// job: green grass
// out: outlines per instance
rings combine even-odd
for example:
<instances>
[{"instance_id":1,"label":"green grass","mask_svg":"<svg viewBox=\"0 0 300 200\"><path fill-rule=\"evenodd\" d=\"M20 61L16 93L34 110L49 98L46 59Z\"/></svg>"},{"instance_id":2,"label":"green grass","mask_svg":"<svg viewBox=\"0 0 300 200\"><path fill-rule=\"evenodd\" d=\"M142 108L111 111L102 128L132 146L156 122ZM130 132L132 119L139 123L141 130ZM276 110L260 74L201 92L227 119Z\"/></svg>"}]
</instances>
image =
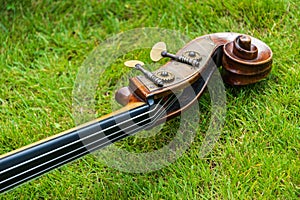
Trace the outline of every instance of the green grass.
<instances>
[{"instance_id":1,"label":"green grass","mask_svg":"<svg viewBox=\"0 0 300 200\"><path fill-rule=\"evenodd\" d=\"M108 167L91 156L87 156L2 195L0 199L181 199L298 199L300 195L299 145L300 129L300 65L299 29L300 7L298 1L256 1L244 0L215 1L211 0L195 2L181 1L90 1L86 3L78 0L68 1L12 1L0 2L0 154L10 151L75 126L72 115L72 91L79 67L89 53L108 37L134 28L147 27L157 27L177 30L191 38L211 33L228 31L245 33L260 39L270 46L274 54L273 68L270 76L260 83L244 87L234 87L226 86L227 100L227 113L223 132L212 152L203 159L199 159L198 154L208 123L210 100L207 92L198 105L203 109L199 112L201 123L196 138L187 152L174 163L158 171L141 174L127 173ZM108 71L97 94L98 105L102 105L98 112L99 116L109 112L111 99L114 94L112 85L120 78L123 65L119 64L119 70ZM132 145L142 147L141 152L151 148L153 141L148 139L145 143ZM165 142L170 138L166 137L159 137L158 141Z\"/></svg>"}]
</instances>

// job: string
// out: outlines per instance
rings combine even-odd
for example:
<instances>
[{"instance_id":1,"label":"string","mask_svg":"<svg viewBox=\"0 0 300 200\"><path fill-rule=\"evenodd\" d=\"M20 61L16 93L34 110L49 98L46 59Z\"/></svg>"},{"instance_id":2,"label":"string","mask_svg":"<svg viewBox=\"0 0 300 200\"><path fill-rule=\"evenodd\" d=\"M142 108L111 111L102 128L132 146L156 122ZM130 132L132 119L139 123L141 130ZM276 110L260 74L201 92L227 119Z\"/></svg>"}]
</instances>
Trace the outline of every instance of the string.
<instances>
[{"instance_id":1,"label":"string","mask_svg":"<svg viewBox=\"0 0 300 200\"><path fill-rule=\"evenodd\" d=\"M17 165L11 167L7 169L0 171L0 174L6 173L5 172L27 163L35 160L42 157L55 152L64 148L72 145L82 141L83 140L87 139L101 132L107 131L110 129L115 128L115 127L123 124L128 122L129 121L133 120L145 114L151 113L152 112L156 110L159 104L157 104L155 108L145 113L141 114L129 119L122 122L123 123L116 124L105 129L99 131L75 141L67 144L65 145L38 156L21 163ZM115 134L119 132L119 131L116 132L108 136L107 137L107 138L114 135ZM148 120L149 120L149 118L142 121L141 122ZM83 128L87 128L88 126L87 127L83 127ZM107 139L105 138L104 138L102 139ZM133 125L129 126L130 127Z\"/></svg>"},{"instance_id":2,"label":"string","mask_svg":"<svg viewBox=\"0 0 300 200\"><path fill-rule=\"evenodd\" d=\"M55 158L28 170L7 179L1 182L0 183L3 183L8 181L23 174L31 171L46 164L54 161L67 155L75 152L83 148L87 148L89 146L93 144L109 137L119 132L119 131L108 136L95 141L85 146L83 146L65 154ZM111 141L106 141L106 142L96 146L79 154L68 159L51 166L51 167L45 169L25 178L11 185L6 187L6 188L17 184L22 181L29 179L34 176L42 173L47 170L55 167L59 165L64 162L68 162L68 161L73 159L86 153L89 152L93 151L106 145L106 144ZM145 119L147 120L152 119L151 120L150 123L148 123L131 131L127 132L125 132L119 136L113 139L113 140L117 140L119 138L136 131L136 130L141 129L156 122L157 119L161 116L163 112L159 113L162 108L160 108L152 118L151 118ZM176 100L176 98L174 98L171 103L167 107L167 109L171 107ZM97 134L104 131L104 130L94 133L93 135ZM82 138L82 139L75 141L79 142L86 138ZM142 123L144 120L143 120L138 123ZM167 101L164 106L169 102ZM142 116L140 115L139 115L135 117ZM128 128L132 127L130 126L131 127L126 127ZM158 115L158 116L155 115L159 114ZM156 119L152 120L154 118ZM49 153L50 152L46 153L49 154ZM0 172L3 173L3 172L4 171ZM44 153L43 156L45 155Z\"/></svg>"},{"instance_id":3,"label":"string","mask_svg":"<svg viewBox=\"0 0 300 200\"><path fill-rule=\"evenodd\" d=\"M25 181L37 175L41 174L46 171L52 168L54 168L64 162L68 162L68 161L73 159L84 154L89 151L85 151L81 153L66 160L64 160L64 161L51 166L51 167L45 169L34 174L16 182L15 183L8 186L3 189L10 187L19 183L25 180ZM99 145L97 146L90 150L90 151L95 149L100 148L105 145L105 143L101 145ZM169 105L167 109L173 104L176 99L174 99L170 105ZM47 162L51 162L57 159L58 158L56 158ZM145 124L142 128L148 126L146 125L150 125L149 124ZM129 133L126 133L120 136L116 138L118 138ZM22 173L25 173L34 169L31 169L24 172ZM45 164L45 163L42 164L36 167L35 168L39 167ZM5 182L11 179L12 178L3 181L1 182ZM72 152L75 152L80 149L82 148L82 147L78 149ZM158 115L155 120L159 117L162 115ZM156 122L154 121L150 123L150 124ZM137 129L130 131L133 132ZM63 156L67 155L68 154L64 154ZM157 111L156 115L158 113ZM17 175L18 176L21 174ZM60 157L62 157L61 155Z\"/></svg>"}]
</instances>

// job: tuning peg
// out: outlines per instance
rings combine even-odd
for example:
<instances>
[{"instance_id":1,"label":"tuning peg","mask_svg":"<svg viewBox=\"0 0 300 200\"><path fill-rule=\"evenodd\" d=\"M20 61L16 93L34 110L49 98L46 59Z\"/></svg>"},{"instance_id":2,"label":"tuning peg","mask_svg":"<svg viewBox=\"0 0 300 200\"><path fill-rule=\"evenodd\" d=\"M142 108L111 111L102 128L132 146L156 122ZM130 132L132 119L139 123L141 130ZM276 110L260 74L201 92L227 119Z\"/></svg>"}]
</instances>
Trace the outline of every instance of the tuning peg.
<instances>
[{"instance_id":1,"label":"tuning peg","mask_svg":"<svg viewBox=\"0 0 300 200\"><path fill-rule=\"evenodd\" d=\"M142 72L145 76L146 77L155 84L160 87L162 87L164 84L163 80L161 79L151 72L143 68L144 64L142 61L136 60L129 60L124 63L125 66L134 68Z\"/></svg>"},{"instance_id":2,"label":"tuning peg","mask_svg":"<svg viewBox=\"0 0 300 200\"><path fill-rule=\"evenodd\" d=\"M162 52L167 51L166 44L163 42L159 42L155 44L152 48L150 53L150 57L152 61L156 62L163 58L162 53Z\"/></svg>"},{"instance_id":3,"label":"tuning peg","mask_svg":"<svg viewBox=\"0 0 300 200\"><path fill-rule=\"evenodd\" d=\"M133 68L136 68L136 64L137 65L143 66L145 64L141 61L137 60L128 60L130 61L126 61L124 64L125 66Z\"/></svg>"},{"instance_id":4,"label":"tuning peg","mask_svg":"<svg viewBox=\"0 0 300 200\"><path fill-rule=\"evenodd\" d=\"M200 63L199 60L201 60L201 56L200 59L192 59L188 57L182 55L180 56L175 55L167 52L167 48L165 43L163 42L157 42L152 48L150 53L150 57L152 61L156 62L160 60L160 59L164 57L168 57L179 62L191 65L194 67L198 67ZM194 53L196 52L190 51L190 53ZM191 57L193 57L192 54Z\"/></svg>"}]
</instances>

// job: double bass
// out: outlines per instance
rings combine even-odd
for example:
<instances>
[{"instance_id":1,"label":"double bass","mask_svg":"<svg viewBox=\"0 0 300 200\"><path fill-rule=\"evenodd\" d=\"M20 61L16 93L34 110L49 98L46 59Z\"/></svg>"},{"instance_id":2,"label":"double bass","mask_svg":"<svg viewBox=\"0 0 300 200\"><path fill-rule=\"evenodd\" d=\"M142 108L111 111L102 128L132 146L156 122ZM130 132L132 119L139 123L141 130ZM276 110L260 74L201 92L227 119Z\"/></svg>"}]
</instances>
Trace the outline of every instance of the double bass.
<instances>
[{"instance_id":1,"label":"double bass","mask_svg":"<svg viewBox=\"0 0 300 200\"><path fill-rule=\"evenodd\" d=\"M23 183L99 149L121 140L142 130L149 129L168 120L175 118L198 101L215 70L220 70L214 66L220 67L220 69L224 82L230 85L246 85L255 83L265 78L271 72L272 58L272 51L265 43L253 37L242 34L228 32L230 33L217 33L201 36L189 42L174 54L168 52L164 42L159 42L154 45L150 53L151 59L155 62L164 58L169 60L157 70L150 72L143 67L144 63L137 60L132 60L125 62L126 66L135 68L143 74L129 79L129 85L119 89L115 95L115 100L123 106L121 109L61 133L0 156L0 194L18 186ZM189 95L191 88L195 95ZM162 108L165 114L162 115ZM173 95L179 93L181 95Z\"/></svg>"}]
</instances>

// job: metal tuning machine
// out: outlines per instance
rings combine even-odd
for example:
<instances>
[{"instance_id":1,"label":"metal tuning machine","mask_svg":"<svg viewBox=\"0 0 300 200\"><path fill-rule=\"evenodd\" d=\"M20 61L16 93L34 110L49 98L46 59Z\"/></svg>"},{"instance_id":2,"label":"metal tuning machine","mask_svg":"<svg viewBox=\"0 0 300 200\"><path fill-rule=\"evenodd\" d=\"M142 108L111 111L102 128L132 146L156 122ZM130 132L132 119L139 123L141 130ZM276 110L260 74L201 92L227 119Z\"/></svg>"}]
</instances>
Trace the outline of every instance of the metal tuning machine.
<instances>
[{"instance_id":1,"label":"metal tuning machine","mask_svg":"<svg viewBox=\"0 0 300 200\"><path fill-rule=\"evenodd\" d=\"M143 68L144 64L144 63L138 60L130 60L128 61L124 62L125 66L134 68L142 72L146 78L147 78L151 81L156 85L159 87L163 87L164 85L164 81L162 80L163 79L157 76L160 75L163 77L164 77L164 74L159 74L155 75L155 74ZM169 74L165 74L166 77Z\"/></svg>"},{"instance_id":2,"label":"metal tuning machine","mask_svg":"<svg viewBox=\"0 0 300 200\"><path fill-rule=\"evenodd\" d=\"M188 51L183 54L184 55L178 56L167 52L166 44L163 42L157 42L152 48L150 54L152 61L156 62L163 58L164 57L168 57L179 62L183 63L188 64L194 67L199 67L200 63L200 62L202 58L198 52L192 51Z\"/></svg>"}]
</instances>

